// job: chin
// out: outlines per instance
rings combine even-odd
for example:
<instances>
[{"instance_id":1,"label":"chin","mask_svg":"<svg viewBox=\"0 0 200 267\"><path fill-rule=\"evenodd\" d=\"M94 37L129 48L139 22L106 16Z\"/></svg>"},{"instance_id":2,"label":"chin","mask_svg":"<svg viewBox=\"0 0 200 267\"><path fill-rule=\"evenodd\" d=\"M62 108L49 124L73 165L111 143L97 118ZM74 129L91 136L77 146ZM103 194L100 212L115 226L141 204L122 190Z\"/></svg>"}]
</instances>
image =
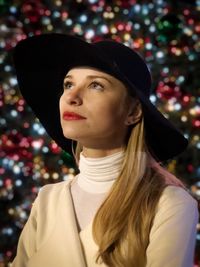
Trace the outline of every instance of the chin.
<instances>
[{"instance_id":1,"label":"chin","mask_svg":"<svg viewBox=\"0 0 200 267\"><path fill-rule=\"evenodd\" d=\"M82 137L80 137L80 132L78 133L72 130L71 132L68 128L68 130L63 130L63 134L65 138L77 141L80 141L78 140Z\"/></svg>"}]
</instances>

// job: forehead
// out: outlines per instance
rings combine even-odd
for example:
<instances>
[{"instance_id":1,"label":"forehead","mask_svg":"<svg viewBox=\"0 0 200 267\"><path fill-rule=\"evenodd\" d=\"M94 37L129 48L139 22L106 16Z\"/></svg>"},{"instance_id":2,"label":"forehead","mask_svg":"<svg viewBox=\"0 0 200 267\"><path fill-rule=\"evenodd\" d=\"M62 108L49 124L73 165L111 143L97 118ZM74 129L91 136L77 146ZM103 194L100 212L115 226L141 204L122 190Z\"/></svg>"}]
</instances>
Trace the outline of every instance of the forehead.
<instances>
[{"instance_id":1,"label":"forehead","mask_svg":"<svg viewBox=\"0 0 200 267\"><path fill-rule=\"evenodd\" d=\"M67 77L68 75L75 76L81 76L83 77L89 75L95 75L101 77L105 77L110 80L112 81L117 80L119 80L115 78L115 77L108 74L96 68L91 67L87 66L82 66L78 67L74 67L69 70L66 74Z\"/></svg>"}]
</instances>

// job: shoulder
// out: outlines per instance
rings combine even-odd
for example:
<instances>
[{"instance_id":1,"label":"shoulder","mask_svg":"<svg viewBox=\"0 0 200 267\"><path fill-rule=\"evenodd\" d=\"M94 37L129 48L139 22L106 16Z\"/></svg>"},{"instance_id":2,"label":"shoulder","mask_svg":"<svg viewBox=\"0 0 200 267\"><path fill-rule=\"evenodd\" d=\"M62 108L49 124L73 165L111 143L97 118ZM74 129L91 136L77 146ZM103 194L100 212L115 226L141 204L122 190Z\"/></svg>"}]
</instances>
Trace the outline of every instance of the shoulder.
<instances>
[{"instance_id":1,"label":"shoulder","mask_svg":"<svg viewBox=\"0 0 200 267\"><path fill-rule=\"evenodd\" d=\"M196 226L198 222L198 209L197 202L187 190L178 186L168 185L164 190L161 196L157 207L157 211L155 215L149 238L149 245L147 249L147 266L174 266L172 267L179 266L185 267L192 266L194 249L196 237Z\"/></svg>"},{"instance_id":2,"label":"shoulder","mask_svg":"<svg viewBox=\"0 0 200 267\"><path fill-rule=\"evenodd\" d=\"M71 178L70 180L59 182L57 183L44 185L40 190L38 195L41 196L52 194L58 193L64 189L66 187L68 187L71 181Z\"/></svg>"},{"instance_id":3,"label":"shoulder","mask_svg":"<svg viewBox=\"0 0 200 267\"><path fill-rule=\"evenodd\" d=\"M155 216L155 222L161 222L167 220L168 220L173 217L175 219L173 220L189 219L192 224L192 222L197 223L199 215L198 210L198 203L187 190L178 186L168 185L164 190L160 198L157 209L157 212Z\"/></svg>"},{"instance_id":4,"label":"shoulder","mask_svg":"<svg viewBox=\"0 0 200 267\"><path fill-rule=\"evenodd\" d=\"M187 206L197 206L197 202L192 196L189 191L189 190L183 188L179 186L169 185L164 190L160 198L159 205L159 207L164 206L162 205L169 207L171 206L183 204Z\"/></svg>"},{"instance_id":5,"label":"shoulder","mask_svg":"<svg viewBox=\"0 0 200 267\"><path fill-rule=\"evenodd\" d=\"M68 189L71 181L71 179L68 179L70 180L60 182L53 184L48 184L42 187L39 192L34 204L38 207L45 207L46 210L48 206L57 206L58 200L63 196L64 196Z\"/></svg>"}]
</instances>

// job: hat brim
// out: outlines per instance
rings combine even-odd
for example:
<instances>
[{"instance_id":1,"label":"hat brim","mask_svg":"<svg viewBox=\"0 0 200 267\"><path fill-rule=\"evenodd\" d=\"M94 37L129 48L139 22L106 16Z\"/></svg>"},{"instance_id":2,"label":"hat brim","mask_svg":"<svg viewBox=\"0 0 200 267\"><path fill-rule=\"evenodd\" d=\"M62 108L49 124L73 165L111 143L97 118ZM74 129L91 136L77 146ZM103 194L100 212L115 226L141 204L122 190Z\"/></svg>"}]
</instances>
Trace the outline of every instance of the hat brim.
<instances>
[{"instance_id":1,"label":"hat brim","mask_svg":"<svg viewBox=\"0 0 200 267\"><path fill-rule=\"evenodd\" d=\"M106 54L97 46L86 42L74 36L54 33L55 34L46 34L29 38L18 43L13 52L13 58L20 90L26 101L40 121L52 139L64 150L71 153L71 140L64 137L60 123L59 104L59 98L63 89L63 80L65 75L72 67L79 66L90 66L98 69L116 77L124 82L133 89L139 98L142 104L145 125L146 141L150 151L156 160L163 161L174 157L181 153L188 146L188 141L176 127L168 120L158 110L151 102L147 96L134 84L126 77L121 74L118 68L108 59Z\"/></svg>"}]
</instances>

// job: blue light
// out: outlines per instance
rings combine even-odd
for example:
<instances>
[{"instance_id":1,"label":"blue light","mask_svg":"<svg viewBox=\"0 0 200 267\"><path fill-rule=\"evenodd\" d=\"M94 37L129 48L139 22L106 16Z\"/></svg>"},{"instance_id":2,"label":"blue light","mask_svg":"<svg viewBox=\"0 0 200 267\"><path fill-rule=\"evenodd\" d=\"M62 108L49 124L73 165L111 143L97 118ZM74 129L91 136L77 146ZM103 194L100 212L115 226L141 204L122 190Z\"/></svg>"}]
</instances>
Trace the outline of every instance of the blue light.
<instances>
[{"instance_id":1,"label":"blue light","mask_svg":"<svg viewBox=\"0 0 200 267\"><path fill-rule=\"evenodd\" d=\"M8 72L12 70L10 69L12 69L10 65L6 65L4 68L5 72Z\"/></svg>"},{"instance_id":2,"label":"blue light","mask_svg":"<svg viewBox=\"0 0 200 267\"><path fill-rule=\"evenodd\" d=\"M11 13L15 14L17 12L17 8L14 6L12 6L9 8L10 12Z\"/></svg>"},{"instance_id":3,"label":"blue light","mask_svg":"<svg viewBox=\"0 0 200 267\"><path fill-rule=\"evenodd\" d=\"M152 43L147 43L145 46L147 50L151 50L153 46L152 47Z\"/></svg>"},{"instance_id":4,"label":"blue light","mask_svg":"<svg viewBox=\"0 0 200 267\"><path fill-rule=\"evenodd\" d=\"M53 17L58 18L60 17L60 12L56 11L53 12Z\"/></svg>"},{"instance_id":5,"label":"blue light","mask_svg":"<svg viewBox=\"0 0 200 267\"><path fill-rule=\"evenodd\" d=\"M94 4L99 1L97 0L90 0L88 1L90 4Z\"/></svg>"},{"instance_id":6,"label":"blue light","mask_svg":"<svg viewBox=\"0 0 200 267\"><path fill-rule=\"evenodd\" d=\"M108 29L107 25L102 25L100 28L101 32L105 34L108 33Z\"/></svg>"},{"instance_id":7,"label":"blue light","mask_svg":"<svg viewBox=\"0 0 200 267\"><path fill-rule=\"evenodd\" d=\"M6 44L5 41L1 40L0 43L0 48L4 48Z\"/></svg>"},{"instance_id":8,"label":"blue light","mask_svg":"<svg viewBox=\"0 0 200 267\"><path fill-rule=\"evenodd\" d=\"M38 131L38 132L40 135L44 135L45 133L45 129L42 127L40 127Z\"/></svg>"},{"instance_id":9,"label":"blue light","mask_svg":"<svg viewBox=\"0 0 200 267\"><path fill-rule=\"evenodd\" d=\"M48 153L49 151L48 147L44 146L42 149L42 150L44 153Z\"/></svg>"},{"instance_id":10,"label":"blue light","mask_svg":"<svg viewBox=\"0 0 200 267\"><path fill-rule=\"evenodd\" d=\"M84 23L85 22L87 21L88 17L84 14L80 16L80 22Z\"/></svg>"},{"instance_id":11,"label":"blue light","mask_svg":"<svg viewBox=\"0 0 200 267\"><path fill-rule=\"evenodd\" d=\"M65 23L67 26L71 26L73 22L71 19L67 19Z\"/></svg>"},{"instance_id":12,"label":"blue light","mask_svg":"<svg viewBox=\"0 0 200 267\"><path fill-rule=\"evenodd\" d=\"M11 77L13 78L9 78L11 79L9 80L11 85L13 86L17 85L17 79L15 77Z\"/></svg>"},{"instance_id":13,"label":"blue light","mask_svg":"<svg viewBox=\"0 0 200 267\"><path fill-rule=\"evenodd\" d=\"M124 15L128 15L129 14L129 10L128 9L124 9L123 12Z\"/></svg>"},{"instance_id":14,"label":"blue light","mask_svg":"<svg viewBox=\"0 0 200 267\"><path fill-rule=\"evenodd\" d=\"M43 17L42 20L42 24L45 25L49 25L51 21L48 17Z\"/></svg>"},{"instance_id":15,"label":"blue light","mask_svg":"<svg viewBox=\"0 0 200 267\"><path fill-rule=\"evenodd\" d=\"M156 29L155 25L151 25L149 28L150 33L151 32L155 32L156 30Z\"/></svg>"},{"instance_id":16,"label":"blue light","mask_svg":"<svg viewBox=\"0 0 200 267\"><path fill-rule=\"evenodd\" d=\"M8 167L13 167L14 164L14 160L9 160L8 164L10 166Z\"/></svg>"},{"instance_id":17,"label":"blue light","mask_svg":"<svg viewBox=\"0 0 200 267\"><path fill-rule=\"evenodd\" d=\"M168 67L164 67L163 69L163 73L169 73L169 68Z\"/></svg>"},{"instance_id":18,"label":"blue light","mask_svg":"<svg viewBox=\"0 0 200 267\"><path fill-rule=\"evenodd\" d=\"M25 166L24 165L24 162L18 162L18 166L21 167Z\"/></svg>"},{"instance_id":19,"label":"blue light","mask_svg":"<svg viewBox=\"0 0 200 267\"><path fill-rule=\"evenodd\" d=\"M93 29L88 29L85 34L86 39L90 39L94 37L95 33Z\"/></svg>"},{"instance_id":20,"label":"blue light","mask_svg":"<svg viewBox=\"0 0 200 267\"><path fill-rule=\"evenodd\" d=\"M6 235L12 235L13 233L13 229L9 227L6 227L2 229L2 233Z\"/></svg>"},{"instance_id":21,"label":"blue light","mask_svg":"<svg viewBox=\"0 0 200 267\"><path fill-rule=\"evenodd\" d=\"M135 23L133 27L135 28L133 29L139 30L141 27L139 23Z\"/></svg>"},{"instance_id":22,"label":"blue light","mask_svg":"<svg viewBox=\"0 0 200 267\"><path fill-rule=\"evenodd\" d=\"M137 3L134 7L134 11L137 13L139 13L141 9L141 6L138 4Z\"/></svg>"},{"instance_id":23,"label":"blue light","mask_svg":"<svg viewBox=\"0 0 200 267\"><path fill-rule=\"evenodd\" d=\"M178 103L177 102L174 106L175 110L177 111L181 110L181 105Z\"/></svg>"},{"instance_id":24,"label":"blue light","mask_svg":"<svg viewBox=\"0 0 200 267\"><path fill-rule=\"evenodd\" d=\"M13 171L15 174L19 174L21 171L19 166L18 165L14 165L13 167Z\"/></svg>"},{"instance_id":25,"label":"blue light","mask_svg":"<svg viewBox=\"0 0 200 267\"><path fill-rule=\"evenodd\" d=\"M156 97L155 95L150 95L150 100L152 103L156 103L157 98Z\"/></svg>"},{"instance_id":26,"label":"blue light","mask_svg":"<svg viewBox=\"0 0 200 267\"><path fill-rule=\"evenodd\" d=\"M147 6L143 6L142 10L142 14L145 15L147 15L149 12L149 10Z\"/></svg>"},{"instance_id":27,"label":"blue light","mask_svg":"<svg viewBox=\"0 0 200 267\"><path fill-rule=\"evenodd\" d=\"M3 165L8 165L9 161L6 157L5 159L2 160Z\"/></svg>"},{"instance_id":28,"label":"blue light","mask_svg":"<svg viewBox=\"0 0 200 267\"><path fill-rule=\"evenodd\" d=\"M184 82L185 81L185 77L183 76L179 76L177 79L177 84L180 84Z\"/></svg>"},{"instance_id":29,"label":"blue light","mask_svg":"<svg viewBox=\"0 0 200 267\"><path fill-rule=\"evenodd\" d=\"M145 19L144 22L145 25L150 25L150 23L151 23L149 19Z\"/></svg>"},{"instance_id":30,"label":"blue light","mask_svg":"<svg viewBox=\"0 0 200 267\"><path fill-rule=\"evenodd\" d=\"M11 114L12 117L17 117L18 114L16 110L11 110L10 114Z\"/></svg>"},{"instance_id":31,"label":"blue light","mask_svg":"<svg viewBox=\"0 0 200 267\"><path fill-rule=\"evenodd\" d=\"M6 120L4 118L0 118L0 125L5 125L6 124Z\"/></svg>"},{"instance_id":32,"label":"blue light","mask_svg":"<svg viewBox=\"0 0 200 267\"><path fill-rule=\"evenodd\" d=\"M156 54L156 57L159 58L163 58L164 57L164 53L162 51L158 51Z\"/></svg>"},{"instance_id":33,"label":"blue light","mask_svg":"<svg viewBox=\"0 0 200 267\"><path fill-rule=\"evenodd\" d=\"M59 161L58 159L58 164L61 165L63 164L63 160L61 158Z\"/></svg>"},{"instance_id":34,"label":"blue light","mask_svg":"<svg viewBox=\"0 0 200 267\"><path fill-rule=\"evenodd\" d=\"M18 179L15 181L15 185L18 187L20 187L22 185L22 181Z\"/></svg>"},{"instance_id":35,"label":"blue light","mask_svg":"<svg viewBox=\"0 0 200 267\"><path fill-rule=\"evenodd\" d=\"M163 0L157 0L157 4L159 5L163 5Z\"/></svg>"}]
</instances>

